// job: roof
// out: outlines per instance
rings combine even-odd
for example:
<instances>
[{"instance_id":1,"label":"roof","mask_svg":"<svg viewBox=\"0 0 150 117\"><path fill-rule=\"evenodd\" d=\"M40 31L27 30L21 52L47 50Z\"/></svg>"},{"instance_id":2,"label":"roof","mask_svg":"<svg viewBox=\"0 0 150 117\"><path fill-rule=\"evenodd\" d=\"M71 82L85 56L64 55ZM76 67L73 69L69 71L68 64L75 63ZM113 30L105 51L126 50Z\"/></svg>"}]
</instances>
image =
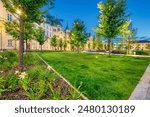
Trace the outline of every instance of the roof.
<instances>
[{"instance_id":1,"label":"roof","mask_svg":"<svg viewBox=\"0 0 150 117\"><path fill-rule=\"evenodd\" d=\"M150 41L148 40L139 40L138 43L150 43Z\"/></svg>"}]
</instances>

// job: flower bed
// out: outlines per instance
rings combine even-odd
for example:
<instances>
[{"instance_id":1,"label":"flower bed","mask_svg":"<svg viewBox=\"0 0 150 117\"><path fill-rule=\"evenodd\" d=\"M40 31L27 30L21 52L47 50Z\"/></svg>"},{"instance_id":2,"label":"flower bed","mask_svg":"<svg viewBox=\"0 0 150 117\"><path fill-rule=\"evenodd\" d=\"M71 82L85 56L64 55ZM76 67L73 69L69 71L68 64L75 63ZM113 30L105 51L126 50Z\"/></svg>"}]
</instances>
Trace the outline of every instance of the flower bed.
<instances>
[{"instance_id":1,"label":"flower bed","mask_svg":"<svg viewBox=\"0 0 150 117\"><path fill-rule=\"evenodd\" d=\"M29 100L27 99L36 100L41 100L45 99L47 100L56 99L54 100L61 99L81 99L79 94L70 88L68 84L66 83L60 78L55 74L49 71L49 70L37 56L33 54L25 54L24 56L25 68L23 73L22 71L22 73L18 71L17 54L15 51L7 51L0 53L0 60L1 64L0 69L0 99L5 100L5 99L14 100Z\"/></svg>"}]
</instances>

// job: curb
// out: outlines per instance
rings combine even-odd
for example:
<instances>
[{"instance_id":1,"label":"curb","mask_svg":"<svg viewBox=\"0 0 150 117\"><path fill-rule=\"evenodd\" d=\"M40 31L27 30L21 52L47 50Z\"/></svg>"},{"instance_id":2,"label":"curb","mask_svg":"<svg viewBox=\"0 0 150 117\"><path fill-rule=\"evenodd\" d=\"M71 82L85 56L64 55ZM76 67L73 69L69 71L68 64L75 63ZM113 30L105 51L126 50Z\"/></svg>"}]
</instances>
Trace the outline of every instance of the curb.
<instances>
[{"instance_id":1,"label":"curb","mask_svg":"<svg viewBox=\"0 0 150 117\"><path fill-rule=\"evenodd\" d=\"M73 89L79 94L80 94L82 99L87 100L89 99L85 96L72 85L70 85L72 84L68 81L61 75L51 66L40 56L37 54L37 56L47 65L45 66L49 66L50 67L50 71L51 70L57 75L61 78Z\"/></svg>"},{"instance_id":2,"label":"curb","mask_svg":"<svg viewBox=\"0 0 150 117\"><path fill-rule=\"evenodd\" d=\"M150 88L150 65L149 65L146 70L141 79L139 82L139 83L134 90L131 95L129 99L130 100L150 100L150 90L149 92Z\"/></svg>"}]
</instances>

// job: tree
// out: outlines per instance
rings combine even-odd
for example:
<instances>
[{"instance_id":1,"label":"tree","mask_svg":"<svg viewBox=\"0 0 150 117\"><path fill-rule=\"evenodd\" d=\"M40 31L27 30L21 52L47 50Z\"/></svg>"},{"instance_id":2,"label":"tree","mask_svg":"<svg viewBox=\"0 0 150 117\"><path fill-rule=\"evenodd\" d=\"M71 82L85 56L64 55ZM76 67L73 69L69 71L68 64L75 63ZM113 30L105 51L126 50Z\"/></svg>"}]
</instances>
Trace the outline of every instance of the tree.
<instances>
[{"instance_id":1,"label":"tree","mask_svg":"<svg viewBox=\"0 0 150 117\"><path fill-rule=\"evenodd\" d=\"M124 45L125 44L121 43L117 45L117 49L119 50L123 50Z\"/></svg>"},{"instance_id":2,"label":"tree","mask_svg":"<svg viewBox=\"0 0 150 117\"><path fill-rule=\"evenodd\" d=\"M5 23L6 32L12 36L13 36L13 39L16 40L14 41L19 40L19 30L20 32L19 27L20 29L18 22L15 20L6 22ZM27 49L28 45L27 46L28 42L27 41L31 39L33 39L34 31L34 24L29 22L27 22L25 23L24 34L24 38L26 42L26 53L27 51L28 47Z\"/></svg>"},{"instance_id":3,"label":"tree","mask_svg":"<svg viewBox=\"0 0 150 117\"><path fill-rule=\"evenodd\" d=\"M57 43L57 39L55 34L51 39L51 44L55 49L56 51Z\"/></svg>"},{"instance_id":4,"label":"tree","mask_svg":"<svg viewBox=\"0 0 150 117\"><path fill-rule=\"evenodd\" d=\"M92 46L92 47L95 51L96 45L96 37L94 35Z\"/></svg>"},{"instance_id":5,"label":"tree","mask_svg":"<svg viewBox=\"0 0 150 117\"><path fill-rule=\"evenodd\" d=\"M48 14L46 17L47 22L51 25L53 26L57 26L58 25L62 26L62 22L65 20L61 19L60 19L56 17L52 16Z\"/></svg>"},{"instance_id":6,"label":"tree","mask_svg":"<svg viewBox=\"0 0 150 117\"><path fill-rule=\"evenodd\" d=\"M65 52L66 51L67 45L67 43L66 38L63 42L63 47Z\"/></svg>"},{"instance_id":7,"label":"tree","mask_svg":"<svg viewBox=\"0 0 150 117\"><path fill-rule=\"evenodd\" d=\"M103 49L103 42L101 41L97 41L97 48L99 51Z\"/></svg>"},{"instance_id":8,"label":"tree","mask_svg":"<svg viewBox=\"0 0 150 117\"><path fill-rule=\"evenodd\" d=\"M58 45L58 49L59 47L62 52L63 42L62 37L59 41Z\"/></svg>"},{"instance_id":9,"label":"tree","mask_svg":"<svg viewBox=\"0 0 150 117\"><path fill-rule=\"evenodd\" d=\"M18 58L19 62L19 67L20 71L23 71L24 66L23 65L23 58L24 42L24 38L25 24L27 21L32 22L41 22L43 21L42 14L45 13L38 8L40 8L45 4L49 4L49 6L53 6L53 0L1 0L4 5L5 8L12 14L16 17L19 23L19 54Z\"/></svg>"},{"instance_id":10,"label":"tree","mask_svg":"<svg viewBox=\"0 0 150 117\"><path fill-rule=\"evenodd\" d=\"M75 51L75 40L72 38L71 37L69 42L71 46L71 50L74 51Z\"/></svg>"},{"instance_id":11,"label":"tree","mask_svg":"<svg viewBox=\"0 0 150 117\"><path fill-rule=\"evenodd\" d=\"M19 24L14 20L10 22L6 22L5 25L6 33L10 34L13 38L15 41L19 40ZM16 48L16 43L15 45L15 50Z\"/></svg>"},{"instance_id":12,"label":"tree","mask_svg":"<svg viewBox=\"0 0 150 117\"><path fill-rule=\"evenodd\" d=\"M25 24L25 31L24 35L26 35L24 37L26 45L26 52L27 52L29 48L28 47L28 40L34 39L34 30L36 30L33 23L27 22Z\"/></svg>"},{"instance_id":13,"label":"tree","mask_svg":"<svg viewBox=\"0 0 150 117\"><path fill-rule=\"evenodd\" d=\"M110 57L111 50L110 45L111 47L111 39L115 38L119 35L120 31L120 28L122 25L126 20L126 12L125 14L126 8L126 0L106 0L106 2L102 3L102 2L98 4L98 8L100 9L100 16L99 14L100 23L96 29L95 30L97 34L98 35L102 36L106 39L108 40L108 45L109 55Z\"/></svg>"},{"instance_id":14,"label":"tree","mask_svg":"<svg viewBox=\"0 0 150 117\"><path fill-rule=\"evenodd\" d=\"M42 46L44 43L48 38L46 37L45 36L44 32L42 28L43 27L37 27L39 28L35 29L35 35L34 33L35 38L34 36L35 40L37 40L38 41L40 46L41 46L41 52L42 50Z\"/></svg>"},{"instance_id":15,"label":"tree","mask_svg":"<svg viewBox=\"0 0 150 117\"><path fill-rule=\"evenodd\" d=\"M91 44L92 43L88 42L88 47L89 51L91 48Z\"/></svg>"},{"instance_id":16,"label":"tree","mask_svg":"<svg viewBox=\"0 0 150 117\"><path fill-rule=\"evenodd\" d=\"M127 20L121 27L120 31L121 35L125 41L126 42L127 54L130 54L131 47L131 43L135 40L134 39L136 33L136 29L133 29L132 26L132 22L129 20Z\"/></svg>"},{"instance_id":17,"label":"tree","mask_svg":"<svg viewBox=\"0 0 150 117\"><path fill-rule=\"evenodd\" d=\"M148 46L146 47L150 53L150 43L146 45Z\"/></svg>"},{"instance_id":18,"label":"tree","mask_svg":"<svg viewBox=\"0 0 150 117\"><path fill-rule=\"evenodd\" d=\"M73 27L70 33L70 38L73 42L74 40L74 47L75 45L79 53L80 50L80 47L87 42L87 40L89 36L90 35L86 32L86 28L84 22L78 19L76 19L73 24L72 27Z\"/></svg>"}]
</instances>

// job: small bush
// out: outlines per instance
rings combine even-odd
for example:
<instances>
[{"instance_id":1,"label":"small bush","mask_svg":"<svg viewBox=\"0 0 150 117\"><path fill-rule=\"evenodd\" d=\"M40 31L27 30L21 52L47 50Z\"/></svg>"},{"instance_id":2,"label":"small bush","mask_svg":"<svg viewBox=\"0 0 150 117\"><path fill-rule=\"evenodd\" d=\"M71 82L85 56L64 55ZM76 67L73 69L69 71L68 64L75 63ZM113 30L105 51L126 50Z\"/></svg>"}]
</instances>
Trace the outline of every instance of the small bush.
<instances>
[{"instance_id":1,"label":"small bush","mask_svg":"<svg viewBox=\"0 0 150 117\"><path fill-rule=\"evenodd\" d=\"M0 69L5 70L9 70L14 66L16 66L17 56L16 52L14 51L5 51L1 53L0 54L0 65L1 63Z\"/></svg>"},{"instance_id":2,"label":"small bush","mask_svg":"<svg viewBox=\"0 0 150 117\"><path fill-rule=\"evenodd\" d=\"M133 52L136 52L136 55L148 55L150 54L146 51L140 50L138 50Z\"/></svg>"},{"instance_id":3,"label":"small bush","mask_svg":"<svg viewBox=\"0 0 150 117\"><path fill-rule=\"evenodd\" d=\"M112 53L115 54L126 54L126 51L124 50L113 50Z\"/></svg>"},{"instance_id":4,"label":"small bush","mask_svg":"<svg viewBox=\"0 0 150 117\"><path fill-rule=\"evenodd\" d=\"M4 57L9 57L7 58L12 57L16 57L17 55L18 54L14 51L5 51L0 54Z\"/></svg>"},{"instance_id":5,"label":"small bush","mask_svg":"<svg viewBox=\"0 0 150 117\"><path fill-rule=\"evenodd\" d=\"M96 50L96 52L106 52L106 50Z\"/></svg>"}]
</instances>

